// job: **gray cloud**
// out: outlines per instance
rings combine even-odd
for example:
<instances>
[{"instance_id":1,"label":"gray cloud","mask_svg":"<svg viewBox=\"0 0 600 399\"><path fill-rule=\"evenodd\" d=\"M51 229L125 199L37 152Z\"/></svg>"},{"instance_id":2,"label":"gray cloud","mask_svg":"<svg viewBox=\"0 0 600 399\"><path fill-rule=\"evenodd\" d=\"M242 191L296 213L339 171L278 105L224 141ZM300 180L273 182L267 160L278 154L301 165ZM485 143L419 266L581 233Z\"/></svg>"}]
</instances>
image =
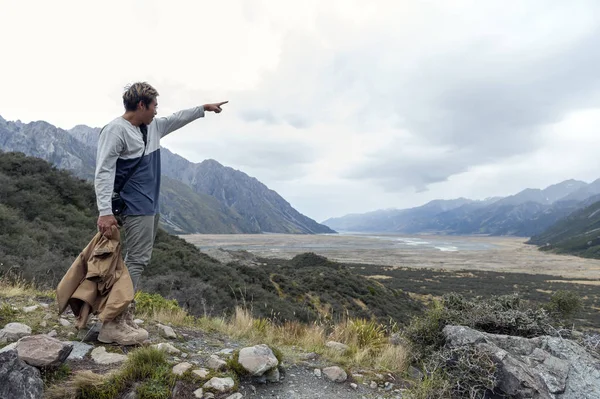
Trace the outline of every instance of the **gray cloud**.
<instances>
[{"instance_id":1,"label":"gray cloud","mask_svg":"<svg viewBox=\"0 0 600 399\"><path fill-rule=\"evenodd\" d=\"M530 54L530 58L507 60L507 54L482 53L467 49L447 55L435 57L422 67L419 73L388 91L383 102L392 105L375 112L382 118L394 112L400 122L397 126L408 130L434 148L450 147L453 151L439 151L436 156L421 158L418 153L407 155L398 142L373 154L362 164L353 165L345 175L349 178L373 180L388 190L403 190L408 184L420 191L430 184L447 180L452 175L463 172L474 166L497 161L520 154L532 152L544 145L539 134L545 125L561 121L570 111L600 105L600 51L600 32L596 30L568 46L543 55ZM531 48L531 54L538 49Z\"/></svg>"},{"instance_id":2,"label":"gray cloud","mask_svg":"<svg viewBox=\"0 0 600 399\"><path fill-rule=\"evenodd\" d=\"M466 172L479 165L502 162L514 156L532 153L544 145L541 134L547 125L562 120L570 111L600 105L600 31L596 28L586 32L575 24L558 26L562 17L558 9L538 13L530 9L520 19L510 16L488 29L499 34L487 34L451 21L435 35L428 31L429 37L403 37L395 27L370 25L357 37L351 26L340 24L332 16L321 16L316 23L317 35L291 30L284 38L279 64L276 69L264 73L262 82L253 90L232 94L240 119L251 124L257 123L272 127L288 126L307 131L306 143L310 142L309 135L317 135L316 125L339 125L351 133L369 135L383 129L407 132L413 136L393 139L381 149L367 154L362 162L350 162L340 178L373 182L388 192L405 192L410 186L421 193L432 184L447 181L451 176ZM244 143L241 153L230 147L221 157L251 168L269 170L280 179L297 179L318 156L310 145L295 143L289 146L284 143L267 140L256 145ZM546 19L557 28L550 30L532 22ZM483 6L472 13L490 19L489 10ZM457 32L457 40L445 40L445 33L451 36ZM348 42L335 42L347 34ZM599 8L590 2L588 12Z\"/></svg>"},{"instance_id":3,"label":"gray cloud","mask_svg":"<svg viewBox=\"0 0 600 399\"><path fill-rule=\"evenodd\" d=\"M172 147L182 155L197 162L207 158L212 158L227 166L242 170L264 182L272 181L293 180L305 175L309 166L321 155L319 151L314 145L287 137L275 138L271 137L261 138L257 134L247 136L228 136L218 140L211 137L198 136L192 141L176 141ZM188 154L186 149L190 149L192 153Z\"/></svg>"},{"instance_id":4,"label":"gray cloud","mask_svg":"<svg viewBox=\"0 0 600 399\"><path fill-rule=\"evenodd\" d=\"M296 114L288 114L277 117L271 110L265 109L248 109L250 110L245 110L240 113L241 119L247 122L264 122L268 124L274 125L287 124L298 129L304 129L310 127L310 123L309 119L306 115Z\"/></svg>"}]
</instances>

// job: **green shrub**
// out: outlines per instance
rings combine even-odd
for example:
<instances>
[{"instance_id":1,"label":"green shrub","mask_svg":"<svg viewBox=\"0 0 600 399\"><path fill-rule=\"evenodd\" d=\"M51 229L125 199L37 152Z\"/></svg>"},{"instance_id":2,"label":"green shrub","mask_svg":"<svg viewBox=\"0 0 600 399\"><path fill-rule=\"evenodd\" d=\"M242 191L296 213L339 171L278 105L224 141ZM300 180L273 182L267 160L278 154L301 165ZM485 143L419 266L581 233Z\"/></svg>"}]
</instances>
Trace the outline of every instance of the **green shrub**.
<instances>
[{"instance_id":1,"label":"green shrub","mask_svg":"<svg viewBox=\"0 0 600 399\"><path fill-rule=\"evenodd\" d=\"M444 377L442 373L438 371L427 375L420 383L413 386L404 392L402 396L408 399L430 399L451 398L451 389L450 382Z\"/></svg>"},{"instance_id":2,"label":"green shrub","mask_svg":"<svg viewBox=\"0 0 600 399\"><path fill-rule=\"evenodd\" d=\"M171 365L168 363L165 352L152 348L142 348L131 352L127 360L121 369L110 377L100 385L92 385L80 387L81 391L80 396L83 399L93 399L116 398L125 391L127 387L131 386L138 381L140 384L136 389L139 399L169 399L171 396L171 391L176 381L176 377L171 371Z\"/></svg>"},{"instance_id":3,"label":"green shrub","mask_svg":"<svg viewBox=\"0 0 600 399\"><path fill-rule=\"evenodd\" d=\"M452 349L445 348L435 353L429 360L429 364L426 369L439 369L445 380L450 382L450 397L458 399L461 398L467 398L482 399L487 397L488 393L493 391L497 384L498 379L497 370L497 366L488 353L472 347L468 348Z\"/></svg>"},{"instance_id":4,"label":"green shrub","mask_svg":"<svg viewBox=\"0 0 600 399\"><path fill-rule=\"evenodd\" d=\"M231 357L226 360L227 365L227 369L235 373L236 375L241 376L245 376L249 375L249 373L239 362L239 350L237 350L233 352Z\"/></svg>"},{"instance_id":5,"label":"green shrub","mask_svg":"<svg viewBox=\"0 0 600 399\"><path fill-rule=\"evenodd\" d=\"M350 333L356 337L356 343L359 349L367 347L375 349L380 348L387 343L387 335L384 326L373 320L357 319L349 320Z\"/></svg>"},{"instance_id":6,"label":"green shrub","mask_svg":"<svg viewBox=\"0 0 600 399\"><path fill-rule=\"evenodd\" d=\"M4 302L0 307L0 324L4 325L9 323L9 322L13 321L14 317L18 312L17 310L13 309L12 304L11 306L8 302Z\"/></svg>"},{"instance_id":7,"label":"green shrub","mask_svg":"<svg viewBox=\"0 0 600 399\"><path fill-rule=\"evenodd\" d=\"M546 306L546 308L549 312L562 318L567 319L573 316L583 308L581 297L574 292L565 290L557 290L551 297L550 302Z\"/></svg>"},{"instance_id":8,"label":"green shrub","mask_svg":"<svg viewBox=\"0 0 600 399\"><path fill-rule=\"evenodd\" d=\"M173 300L166 299L159 294L152 294L141 291L138 291L135 296L136 307L136 311L142 313L151 314L157 311L176 311L181 309L178 304L176 300L172 299Z\"/></svg>"},{"instance_id":9,"label":"green shrub","mask_svg":"<svg viewBox=\"0 0 600 399\"><path fill-rule=\"evenodd\" d=\"M413 348L412 353L416 359L420 359L429 354L443 345L444 339L442 331L446 323L444 316L444 307L442 303L438 301L434 301L430 306L423 316L414 317L403 333L409 340L412 344Z\"/></svg>"},{"instance_id":10,"label":"green shrub","mask_svg":"<svg viewBox=\"0 0 600 399\"><path fill-rule=\"evenodd\" d=\"M497 385L497 366L487 353L473 348L463 348L459 349L443 349L432 354L427 360L424 368L429 372L422 381L404 393L406 397L414 399L435 399L439 398L458 399L466 398L479 399L487 398Z\"/></svg>"}]
</instances>

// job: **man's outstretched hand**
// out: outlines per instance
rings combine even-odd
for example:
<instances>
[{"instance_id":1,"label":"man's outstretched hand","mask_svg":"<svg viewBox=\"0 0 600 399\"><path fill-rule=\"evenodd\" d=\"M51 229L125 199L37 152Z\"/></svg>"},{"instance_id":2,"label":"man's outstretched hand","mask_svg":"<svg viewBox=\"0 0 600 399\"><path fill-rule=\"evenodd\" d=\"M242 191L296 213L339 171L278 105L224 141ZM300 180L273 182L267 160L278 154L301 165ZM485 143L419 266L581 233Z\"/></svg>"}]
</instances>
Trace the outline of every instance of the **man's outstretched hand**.
<instances>
[{"instance_id":1,"label":"man's outstretched hand","mask_svg":"<svg viewBox=\"0 0 600 399\"><path fill-rule=\"evenodd\" d=\"M105 216L99 216L97 223L98 228L99 232L103 234L105 237L110 239L112 235L112 226L119 227L116 218L112 215L107 215Z\"/></svg>"},{"instance_id":2,"label":"man's outstretched hand","mask_svg":"<svg viewBox=\"0 0 600 399\"><path fill-rule=\"evenodd\" d=\"M205 111L220 113L222 110L221 106L228 103L228 101L225 101L223 102L208 104L203 105Z\"/></svg>"}]
</instances>

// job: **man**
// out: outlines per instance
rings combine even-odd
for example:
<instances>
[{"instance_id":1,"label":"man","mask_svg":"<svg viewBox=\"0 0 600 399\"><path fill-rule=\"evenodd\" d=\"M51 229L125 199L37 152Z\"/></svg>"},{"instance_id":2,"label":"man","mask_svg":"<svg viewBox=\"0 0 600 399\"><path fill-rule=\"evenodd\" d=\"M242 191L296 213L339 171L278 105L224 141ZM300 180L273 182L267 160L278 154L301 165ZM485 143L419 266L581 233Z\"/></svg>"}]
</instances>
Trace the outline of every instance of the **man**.
<instances>
[{"instance_id":1,"label":"man","mask_svg":"<svg viewBox=\"0 0 600 399\"><path fill-rule=\"evenodd\" d=\"M149 264L159 221L159 195L161 174L160 139L170 133L201 117L207 112L220 113L227 101L200 106L178 112L167 117L156 118L158 92L147 82L139 82L127 87L123 97L125 113L105 126L100 134L98 145L95 178L95 188L99 213L97 225L100 232L110 239L112 227L118 225L111 206L113 191L126 181L120 195L125 204L125 208L120 216L125 234L126 248L125 262L131 276L135 291L144 268ZM133 321L133 310L130 306L123 319L115 321L123 334L133 334L128 328L140 330ZM105 339L110 341L112 334L105 334ZM106 331L115 330L116 324ZM143 336L139 330L138 335Z\"/></svg>"}]
</instances>

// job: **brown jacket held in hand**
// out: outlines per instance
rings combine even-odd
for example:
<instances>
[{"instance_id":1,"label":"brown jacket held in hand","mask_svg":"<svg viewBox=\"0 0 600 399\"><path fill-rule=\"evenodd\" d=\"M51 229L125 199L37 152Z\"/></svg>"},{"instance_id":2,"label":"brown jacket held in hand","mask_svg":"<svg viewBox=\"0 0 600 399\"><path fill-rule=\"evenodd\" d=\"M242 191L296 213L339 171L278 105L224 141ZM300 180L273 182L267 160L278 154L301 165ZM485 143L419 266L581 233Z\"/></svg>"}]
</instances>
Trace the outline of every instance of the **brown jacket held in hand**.
<instances>
[{"instance_id":1,"label":"brown jacket held in hand","mask_svg":"<svg viewBox=\"0 0 600 399\"><path fill-rule=\"evenodd\" d=\"M60 282L57 287L57 301L60 315L64 312L67 306L70 306L74 314L78 318L77 329L85 327L90 314L98 314L99 319L103 322L111 321L125 310L134 298L134 291L132 281L121 255L120 233L117 228L113 226L111 239L104 237L101 233L97 233L91 241L75 260Z\"/></svg>"}]
</instances>

